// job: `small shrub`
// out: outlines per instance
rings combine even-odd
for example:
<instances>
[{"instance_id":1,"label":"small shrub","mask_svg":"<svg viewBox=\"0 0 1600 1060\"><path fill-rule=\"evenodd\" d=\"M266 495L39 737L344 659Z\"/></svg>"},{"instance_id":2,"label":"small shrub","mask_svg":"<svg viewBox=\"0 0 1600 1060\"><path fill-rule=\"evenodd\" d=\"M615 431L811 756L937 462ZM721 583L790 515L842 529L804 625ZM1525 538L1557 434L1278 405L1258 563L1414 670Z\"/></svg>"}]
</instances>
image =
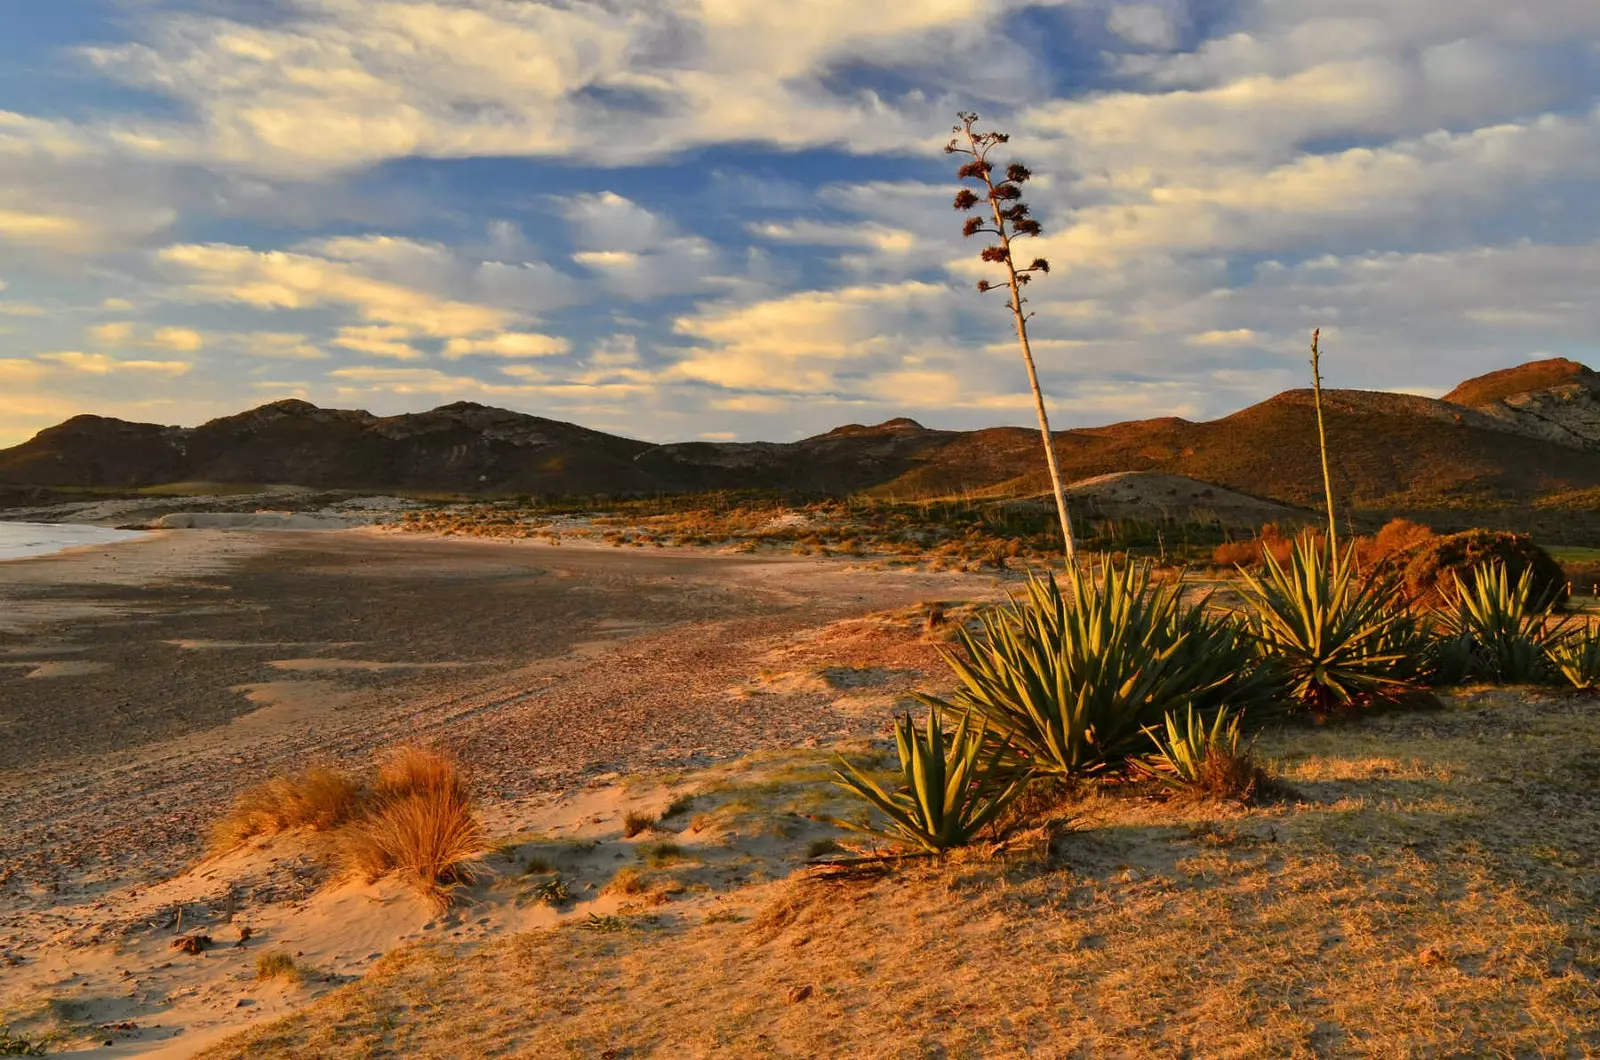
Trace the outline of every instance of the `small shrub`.
<instances>
[{"instance_id":1,"label":"small shrub","mask_svg":"<svg viewBox=\"0 0 1600 1060\"><path fill-rule=\"evenodd\" d=\"M559 906L571 900L571 894L565 882L558 875L551 879L541 881L533 886L530 892L533 899L543 904Z\"/></svg>"},{"instance_id":2,"label":"small shrub","mask_svg":"<svg viewBox=\"0 0 1600 1060\"><path fill-rule=\"evenodd\" d=\"M1388 562L1391 558L1410 551L1439 537L1429 527L1403 518L1395 518L1386 523L1373 537L1357 539L1357 558L1362 566L1369 567Z\"/></svg>"},{"instance_id":3,"label":"small shrub","mask_svg":"<svg viewBox=\"0 0 1600 1060\"><path fill-rule=\"evenodd\" d=\"M1184 715L1168 714L1161 729L1146 729L1157 749L1138 762L1138 770L1170 789L1200 798L1251 800L1264 778L1253 757L1250 743L1245 740L1242 728L1243 715L1223 709L1216 711L1210 725L1190 707Z\"/></svg>"},{"instance_id":4,"label":"small shrub","mask_svg":"<svg viewBox=\"0 0 1600 1060\"><path fill-rule=\"evenodd\" d=\"M1438 614L1445 633L1471 644L1472 663L1468 674L1493 681L1520 683L1538 681L1546 676L1548 652L1560 642L1560 630L1548 627L1550 596L1540 596L1535 588L1535 570L1526 567L1514 581L1506 566L1497 560L1477 570L1475 577L1469 584L1456 575L1455 588Z\"/></svg>"},{"instance_id":5,"label":"small shrub","mask_svg":"<svg viewBox=\"0 0 1600 1060\"><path fill-rule=\"evenodd\" d=\"M1566 577L1554 559L1527 535L1478 529L1436 538L1400 555L1404 560L1403 575L1406 588L1414 600L1435 604L1448 601L1458 581L1469 588L1474 584L1479 572L1495 562L1499 562L1514 582L1528 571L1533 598L1545 601L1552 606L1560 606L1566 602Z\"/></svg>"},{"instance_id":6,"label":"small shrub","mask_svg":"<svg viewBox=\"0 0 1600 1060\"><path fill-rule=\"evenodd\" d=\"M328 766L313 766L297 773L272 778L240 795L226 815L212 827L209 849L219 854L235 849L254 837L272 835L297 828L326 831L344 823L356 812L359 800L359 788L355 781L343 772Z\"/></svg>"},{"instance_id":7,"label":"small shrub","mask_svg":"<svg viewBox=\"0 0 1600 1060\"><path fill-rule=\"evenodd\" d=\"M1589 625L1581 630L1562 638L1548 649L1550 664L1560 676L1578 690L1592 692L1600 689L1600 627Z\"/></svg>"},{"instance_id":8,"label":"small shrub","mask_svg":"<svg viewBox=\"0 0 1600 1060\"><path fill-rule=\"evenodd\" d=\"M1023 789L1027 776L1005 763L1002 748L986 745L986 731L981 722L974 730L964 716L947 745L938 707L930 708L926 726L919 732L908 714L897 721L896 730L902 786L891 794L842 758L833 783L872 804L889 819L886 827L838 821L832 823L933 854L970 843Z\"/></svg>"},{"instance_id":9,"label":"small shrub","mask_svg":"<svg viewBox=\"0 0 1600 1060\"><path fill-rule=\"evenodd\" d=\"M655 827L657 823L657 817L636 811L627 811L624 816L623 823L623 833L625 838L633 838Z\"/></svg>"},{"instance_id":10,"label":"small shrub","mask_svg":"<svg viewBox=\"0 0 1600 1060\"><path fill-rule=\"evenodd\" d=\"M661 820L667 820L681 815L691 808L695 800L695 796L691 794L677 796L661 813Z\"/></svg>"},{"instance_id":11,"label":"small shrub","mask_svg":"<svg viewBox=\"0 0 1600 1060\"><path fill-rule=\"evenodd\" d=\"M302 982L306 974L290 954L282 951L261 952L256 961L256 977L258 981L264 981L280 979L292 983Z\"/></svg>"},{"instance_id":12,"label":"small shrub","mask_svg":"<svg viewBox=\"0 0 1600 1060\"><path fill-rule=\"evenodd\" d=\"M12 1033L9 1027L0 1024L0 1056L25 1056L29 1057L46 1056L47 1048L44 1042L32 1040Z\"/></svg>"}]
</instances>

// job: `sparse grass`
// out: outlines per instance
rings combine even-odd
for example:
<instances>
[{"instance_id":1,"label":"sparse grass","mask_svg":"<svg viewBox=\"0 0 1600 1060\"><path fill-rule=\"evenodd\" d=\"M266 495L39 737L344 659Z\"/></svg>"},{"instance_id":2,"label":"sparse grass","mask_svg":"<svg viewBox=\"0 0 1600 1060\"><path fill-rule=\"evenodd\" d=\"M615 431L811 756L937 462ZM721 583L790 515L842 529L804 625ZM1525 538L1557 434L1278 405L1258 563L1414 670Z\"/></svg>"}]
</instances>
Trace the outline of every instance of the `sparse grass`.
<instances>
[{"instance_id":1,"label":"sparse grass","mask_svg":"<svg viewBox=\"0 0 1600 1060\"><path fill-rule=\"evenodd\" d=\"M691 808L695 801L695 796L691 794L684 794L676 797L663 811L660 819L664 821L684 814Z\"/></svg>"},{"instance_id":2,"label":"sparse grass","mask_svg":"<svg viewBox=\"0 0 1600 1060\"><path fill-rule=\"evenodd\" d=\"M280 980L293 984L298 984L306 978L306 972L289 953L282 951L269 951L259 954L256 960L256 977L258 981Z\"/></svg>"},{"instance_id":3,"label":"sparse grass","mask_svg":"<svg viewBox=\"0 0 1600 1060\"><path fill-rule=\"evenodd\" d=\"M625 838L633 838L654 828L659 821L656 817L640 811L627 811L624 816L623 823L623 834Z\"/></svg>"},{"instance_id":4,"label":"sparse grass","mask_svg":"<svg viewBox=\"0 0 1600 1060\"><path fill-rule=\"evenodd\" d=\"M237 848L256 836L269 836L297 828L325 831L343 824L355 814L359 805L360 787L349 775L332 767L317 765L291 775L274 777L240 795L226 815L213 826L210 838L210 851L220 854Z\"/></svg>"},{"instance_id":5,"label":"sparse grass","mask_svg":"<svg viewBox=\"0 0 1600 1060\"><path fill-rule=\"evenodd\" d=\"M1303 798L1251 808L1232 803L1152 802L1119 785L1085 784L1062 791L1077 824L1036 852L902 868L888 877L847 880L801 877L741 892L741 906L765 910L740 927L698 931L714 914L640 934L635 917L598 917L582 931L539 931L481 949L417 948L299 1013L217 1046L208 1057L492 1055L514 1039L519 1055L595 1055L616 1047L657 1055L780 1055L989 1056L1016 1054L1170 1056L1583 1056L1600 1049L1600 878L1590 868L1600 837L1600 728L1592 699L1490 689L1448 695L1443 710L1371 716L1354 725L1269 729L1256 749ZM814 982L824 1003L784 1004L788 988ZM937 940L938 964L929 971L929 940Z\"/></svg>"}]
</instances>

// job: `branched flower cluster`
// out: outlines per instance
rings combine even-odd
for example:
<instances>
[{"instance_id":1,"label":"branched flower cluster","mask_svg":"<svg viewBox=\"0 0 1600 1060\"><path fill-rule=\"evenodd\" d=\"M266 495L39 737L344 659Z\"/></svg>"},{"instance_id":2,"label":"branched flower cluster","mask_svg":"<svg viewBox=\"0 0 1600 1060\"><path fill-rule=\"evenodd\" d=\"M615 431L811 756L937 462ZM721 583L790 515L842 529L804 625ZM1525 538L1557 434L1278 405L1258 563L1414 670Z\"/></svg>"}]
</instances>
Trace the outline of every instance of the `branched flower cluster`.
<instances>
[{"instance_id":1,"label":"branched flower cluster","mask_svg":"<svg viewBox=\"0 0 1600 1060\"><path fill-rule=\"evenodd\" d=\"M946 154L962 154L972 159L958 168L958 179L982 183L982 193L964 186L957 194L953 205L957 211L970 212L983 203L989 204L989 217L971 216L963 224L962 233L967 238L984 233L997 237L999 241L984 248L979 255L983 261L1008 266L1008 283L979 280L977 286L980 292L1003 288L1009 289L1013 296L1012 309L1020 314L1023 301L1019 289L1030 282L1034 273L1049 273L1050 265L1045 258L1035 258L1027 267L1018 267L1013 257L1013 239L1022 236L1039 236L1043 229L1021 198L1021 188L1033 175L1022 163L1012 162L1006 167L1003 178L996 180L996 168L988 157L994 148L1009 141L1009 135L998 131L981 132L974 128L979 116L971 111L958 114L961 124L953 127L954 136L945 148Z\"/></svg>"}]
</instances>

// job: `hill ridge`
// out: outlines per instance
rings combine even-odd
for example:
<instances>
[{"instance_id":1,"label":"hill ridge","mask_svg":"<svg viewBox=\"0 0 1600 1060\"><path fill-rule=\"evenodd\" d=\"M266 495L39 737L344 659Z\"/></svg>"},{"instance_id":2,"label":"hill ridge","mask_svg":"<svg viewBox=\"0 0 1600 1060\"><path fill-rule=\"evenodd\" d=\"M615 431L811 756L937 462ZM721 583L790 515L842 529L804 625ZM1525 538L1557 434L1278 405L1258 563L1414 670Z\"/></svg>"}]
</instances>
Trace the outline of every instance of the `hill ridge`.
<instances>
[{"instance_id":1,"label":"hill ridge","mask_svg":"<svg viewBox=\"0 0 1600 1060\"><path fill-rule=\"evenodd\" d=\"M439 490L490 493L630 494L718 489L769 489L834 495L861 491L906 498L964 492L1029 493L1045 486L1037 431L1026 426L941 431L902 416L873 425L850 424L794 442L646 442L548 418L466 401L389 417L286 398L186 429L89 415L75 416L0 454L0 482L19 486L132 488L181 481L287 483L318 488ZM1575 362L1552 358L1470 379L1441 399L1349 388L1324 391L1337 494L1356 507L1524 505L1544 497L1600 488L1600 375ZM1149 472L1184 476L1283 503L1314 506L1322 494L1310 390L1294 388L1218 419L1200 422L1167 416L1057 432L1053 436L1063 474L1073 481L1120 472ZM1551 384L1518 392L1525 383Z\"/></svg>"}]
</instances>

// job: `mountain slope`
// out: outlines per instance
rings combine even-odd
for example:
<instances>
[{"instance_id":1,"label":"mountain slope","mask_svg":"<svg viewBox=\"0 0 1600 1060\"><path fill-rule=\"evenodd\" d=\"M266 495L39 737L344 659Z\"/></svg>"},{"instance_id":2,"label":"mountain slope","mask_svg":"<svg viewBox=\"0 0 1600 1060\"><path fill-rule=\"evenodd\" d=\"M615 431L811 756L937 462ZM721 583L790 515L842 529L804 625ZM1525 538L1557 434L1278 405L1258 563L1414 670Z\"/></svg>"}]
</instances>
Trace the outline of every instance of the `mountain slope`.
<instances>
[{"instance_id":1,"label":"mountain slope","mask_svg":"<svg viewBox=\"0 0 1600 1060\"><path fill-rule=\"evenodd\" d=\"M496 493L636 493L749 488L840 494L862 490L899 499L969 492L1011 496L1041 491L1047 486L1036 432L1019 426L964 432L929 429L909 419L849 426L791 443L645 443L557 421L464 402L392 418L283 401L186 429L79 416L0 453L0 482L16 485L128 488L177 481L292 483L320 488L439 490ZM1346 390L1324 392L1336 494L1357 508L1506 507L1600 486L1600 377L1575 361L1540 362L1467 381L1443 401L1402 394ZM1127 471L1180 475L1283 503L1318 506L1322 491L1311 393L1296 389L1209 423L1167 417L1057 433L1055 443L1064 473L1071 481Z\"/></svg>"},{"instance_id":2,"label":"mountain slope","mask_svg":"<svg viewBox=\"0 0 1600 1060\"><path fill-rule=\"evenodd\" d=\"M1600 450L1600 375L1574 361L1556 357L1494 372L1466 381L1446 395L1444 401L1470 407L1495 420L1502 429L1579 448Z\"/></svg>"}]
</instances>

